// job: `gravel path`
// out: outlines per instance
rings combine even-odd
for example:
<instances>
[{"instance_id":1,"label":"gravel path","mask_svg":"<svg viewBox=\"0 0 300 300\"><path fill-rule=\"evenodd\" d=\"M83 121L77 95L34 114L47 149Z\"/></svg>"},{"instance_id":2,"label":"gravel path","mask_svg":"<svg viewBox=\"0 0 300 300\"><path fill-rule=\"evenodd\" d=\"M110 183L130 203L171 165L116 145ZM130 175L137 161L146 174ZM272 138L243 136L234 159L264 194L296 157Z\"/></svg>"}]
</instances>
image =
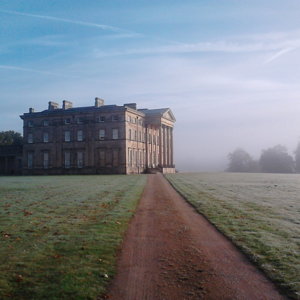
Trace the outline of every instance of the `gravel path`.
<instances>
[{"instance_id":1,"label":"gravel path","mask_svg":"<svg viewBox=\"0 0 300 300\"><path fill-rule=\"evenodd\" d=\"M143 300L226 299L251 299L255 300L262 299L285 299L267 279L221 234L189 205L181 197L171 186L161 174L148 175L148 181L136 213L130 224L118 262L118 271L106 298L117 300Z\"/></svg>"}]
</instances>

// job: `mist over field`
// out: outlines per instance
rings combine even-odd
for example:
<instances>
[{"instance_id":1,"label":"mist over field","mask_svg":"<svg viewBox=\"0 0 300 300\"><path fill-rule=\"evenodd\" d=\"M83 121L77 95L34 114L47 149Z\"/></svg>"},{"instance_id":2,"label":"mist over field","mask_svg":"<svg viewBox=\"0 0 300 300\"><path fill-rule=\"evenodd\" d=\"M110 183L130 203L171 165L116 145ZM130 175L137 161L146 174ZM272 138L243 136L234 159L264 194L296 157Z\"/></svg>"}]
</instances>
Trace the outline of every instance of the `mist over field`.
<instances>
[{"instance_id":1,"label":"mist over field","mask_svg":"<svg viewBox=\"0 0 300 300\"><path fill-rule=\"evenodd\" d=\"M245 149L255 160L259 158L262 150L280 144L285 146L292 155L300 138L300 88L299 84L300 72L300 2L292 0L282 1L200 1L193 0L183 1L89 1L88 7L84 1L33 1L16 1L2 0L0 6L0 23L3 33L0 37L0 88L1 92L0 109L0 130L14 130L22 132L22 123L19 116L32 107L39 111L46 109L48 101L60 102L65 99L73 102L74 106L91 106L95 97L105 98L106 104L122 105L129 102L136 102L139 108L151 108L170 107L177 119L174 135L176 168L183 171L223 171L228 163L227 155L238 147Z\"/></svg>"}]
</instances>

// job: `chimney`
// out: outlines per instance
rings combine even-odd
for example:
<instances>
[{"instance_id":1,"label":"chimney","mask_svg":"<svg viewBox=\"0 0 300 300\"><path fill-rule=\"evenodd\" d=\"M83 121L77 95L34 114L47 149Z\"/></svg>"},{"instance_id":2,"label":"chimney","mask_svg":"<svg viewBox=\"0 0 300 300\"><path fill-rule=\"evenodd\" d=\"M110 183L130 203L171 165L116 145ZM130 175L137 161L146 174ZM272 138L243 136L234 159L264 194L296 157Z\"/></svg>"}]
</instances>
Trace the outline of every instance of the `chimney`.
<instances>
[{"instance_id":1,"label":"chimney","mask_svg":"<svg viewBox=\"0 0 300 300\"><path fill-rule=\"evenodd\" d=\"M73 107L73 103L69 101L65 100L63 100L63 109L66 109L64 110L72 108Z\"/></svg>"},{"instance_id":2,"label":"chimney","mask_svg":"<svg viewBox=\"0 0 300 300\"><path fill-rule=\"evenodd\" d=\"M29 108L29 113L34 113L34 108Z\"/></svg>"},{"instance_id":3,"label":"chimney","mask_svg":"<svg viewBox=\"0 0 300 300\"><path fill-rule=\"evenodd\" d=\"M137 109L137 104L135 103L127 103L123 105L126 106L135 110Z\"/></svg>"},{"instance_id":4,"label":"chimney","mask_svg":"<svg viewBox=\"0 0 300 300\"><path fill-rule=\"evenodd\" d=\"M59 104L55 102L49 101L48 110L54 110L59 108Z\"/></svg>"},{"instance_id":5,"label":"chimney","mask_svg":"<svg viewBox=\"0 0 300 300\"><path fill-rule=\"evenodd\" d=\"M100 107L104 105L104 99L103 99L96 97L95 100L95 107Z\"/></svg>"}]
</instances>

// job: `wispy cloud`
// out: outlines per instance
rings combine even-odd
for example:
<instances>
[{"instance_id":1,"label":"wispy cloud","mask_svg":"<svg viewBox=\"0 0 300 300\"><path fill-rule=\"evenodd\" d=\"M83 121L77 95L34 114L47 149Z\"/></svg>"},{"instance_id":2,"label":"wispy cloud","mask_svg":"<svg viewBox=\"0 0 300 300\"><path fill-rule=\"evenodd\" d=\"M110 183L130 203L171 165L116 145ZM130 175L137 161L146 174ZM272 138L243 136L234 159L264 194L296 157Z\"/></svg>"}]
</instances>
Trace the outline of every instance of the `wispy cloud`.
<instances>
[{"instance_id":1,"label":"wispy cloud","mask_svg":"<svg viewBox=\"0 0 300 300\"><path fill-rule=\"evenodd\" d=\"M29 68L25 68L16 66L6 65L0 65L0 69L10 70L14 71L18 71L31 72L40 74L56 76L60 77L67 77L65 75L64 75L56 73L40 70L33 69ZM71 76L67 76L68 77L70 77Z\"/></svg>"},{"instance_id":2,"label":"wispy cloud","mask_svg":"<svg viewBox=\"0 0 300 300\"><path fill-rule=\"evenodd\" d=\"M95 57L115 56L136 55L146 55L169 54L208 53L218 52L227 53L242 53L265 52L270 53L271 57L264 63L268 63L293 50L300 47L300 41L298 33L300 31L293 31L295 32L279 33L262 34L254 36L230 37L219 40L203 42L187 43L174 43L160 46L133 48L118 50L105 51L98 49L94 49L94 53Z\"/></svg>"},{"instance_id":3,"label":"wispy cloud","mask_svg":"<svg viewBox=\"0 0 300 300\"><path fill-rule=\"evenodd\" d=\"M296 49L295 47L288 47L290 48L286 48L281 50L277 52L267 59L264 63L265 64L271 63L273 61L277 59L283 55L292 51Z\"/></svg>"},{"instance_id":4,"label":"wispy cloud","mask_svg":"<svg viewBox=\"0 0 300 300\"><path fill-rule=\"evenodd\" d=\"M73 44L74 44L74 42L67 39L67 37L63 35L43 35L45 36L41 36L34 38L21 39L17 40L12 43L6 45L6 47L16 46L21 45L32 45L48 47L56 47L69 46Z\"/></svg>"},{"instance_id":5,"label":"wispy cloud","mask_svg":"<svg viewBox=\"0 0 300 300\"><path fill-rule=\"evenodd\" d=\"M133 32L128 32L124 33L118 33L106 35L103 35L102 38L114 40L112 39L121 39L132 38L136 38L145 37L142 34Z\"/></svg>"},{"instance_id":6,"label":"wispy cloud","mask_svg":"<svg viewBox=\"0 0 300 300\"><path fill-rule=\"evenodd\" d=\"M54 46L58 47L63 46L70 45L70 41L66 42L66 37L62 35L44 35L46 36L36 37L38 38L29 39L24 41L20 41L20 44L31 44L41 46Z\"/></svg>"},{"instance_id":7,"label":"wispy cloud","mask_svg":"<svg viewBox=\"0 0 300 300\"><path fill-rule=\"evenodd\" d=\"M60 22L78 25L83 26L98 28L102 30L104 30L119 33L127 33L132 35L136 33L117 27L108 25L89 22L85 22L81 21L62 18L59 18L51 16L42 15L25 13L16 11L6 10L0 10L1 13L16 15L29 17L42 19L51 21Z\"/></svg>"},{"instance_id":8,"label":"wispy cloud","mask_svg":"<svg viewBox=\"0 0 300 300\"><path fill-rule=\"evenodd\" d=\"M95 55L99 57L106 56L134 55L137 54L153 54L176 53L185 53L208 52L216 52L233 53L250 52L265 51L274 50L278 49L278 46L259 43L252 43L244 44L237 42L218 41L216 42L209 42L197 43L183 44L171 45L155 47L141 48L137 48L127 49L119 51L111 51L107 52L99 50L95 50Z\"/></svg>"}]
</instances>

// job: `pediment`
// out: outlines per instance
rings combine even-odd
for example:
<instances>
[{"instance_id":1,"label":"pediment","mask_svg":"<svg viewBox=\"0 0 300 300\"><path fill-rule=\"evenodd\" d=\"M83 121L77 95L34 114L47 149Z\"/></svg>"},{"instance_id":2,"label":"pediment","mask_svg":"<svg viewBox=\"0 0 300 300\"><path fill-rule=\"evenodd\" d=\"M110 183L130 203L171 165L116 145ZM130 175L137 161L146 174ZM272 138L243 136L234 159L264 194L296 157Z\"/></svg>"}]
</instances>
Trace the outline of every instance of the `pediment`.
<instances>
[{"instance_id":1,"label":"pediment","mask_svg":"<svg viewBox=\"0 0 300 300\"><path fill-rule=\"evenodd\" d=\"M176 121L176 120L173 113L172 113L171 109L168 109L163 115L163 117L174 122Z\"/></svg>"}]
</instances>

